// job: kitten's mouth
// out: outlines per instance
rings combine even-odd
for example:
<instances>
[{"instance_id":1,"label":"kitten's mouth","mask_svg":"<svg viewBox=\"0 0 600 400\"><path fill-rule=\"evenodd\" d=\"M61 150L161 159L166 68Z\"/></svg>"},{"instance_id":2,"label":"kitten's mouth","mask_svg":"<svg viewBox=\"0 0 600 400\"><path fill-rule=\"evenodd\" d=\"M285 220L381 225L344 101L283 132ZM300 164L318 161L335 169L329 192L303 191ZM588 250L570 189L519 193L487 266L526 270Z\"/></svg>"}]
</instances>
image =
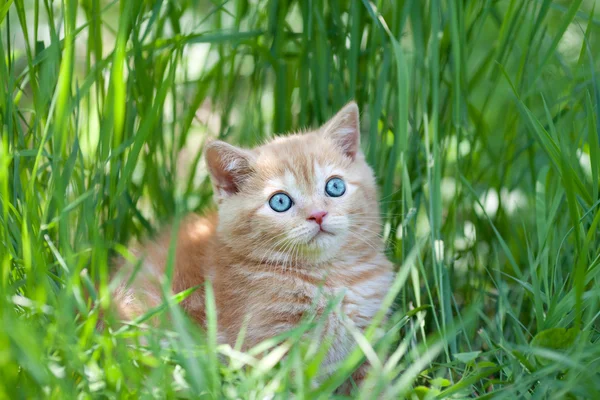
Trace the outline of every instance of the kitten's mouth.
<instances>
[{"instance_id":1,"label":"kitten's mouth","mask_svg":"<svg viewBox=\"0 0 600 400\"><path fill-rule=\"evenodd\" d=\"M316 233L314 235L308 242L307 244L310 244L314 242L319 237L324 235L333 236L335 235L331 232L326 230L321 227L319 231Z\"/></svg>"}]
</instances>

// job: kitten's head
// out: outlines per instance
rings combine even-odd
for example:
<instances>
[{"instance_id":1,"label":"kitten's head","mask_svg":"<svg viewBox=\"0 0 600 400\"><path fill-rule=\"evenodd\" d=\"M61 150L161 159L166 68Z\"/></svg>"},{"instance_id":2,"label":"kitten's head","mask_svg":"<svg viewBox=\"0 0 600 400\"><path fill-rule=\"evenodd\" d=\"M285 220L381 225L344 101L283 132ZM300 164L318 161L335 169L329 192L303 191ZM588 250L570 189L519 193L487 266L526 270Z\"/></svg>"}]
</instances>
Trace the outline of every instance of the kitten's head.
<instances>
[{"instance_id":1,"label":"kitten's head","mask_svg":"<svg viewBox=\"0 0 600 400\"><path fill-rule=\"evenodd\" d=\"M219 235L224 244L240 254L260 262L279 262L301 264L314 264L345 259L374 251L380 251L382 243L379 239L380 223L374 176L360 148L359 113L356 103L350 103L317 131L277 138L266 144L251 150L241 149L220 141L211 142L206 149L206 158L219 208Z\"/></svg>"}]
</instances>

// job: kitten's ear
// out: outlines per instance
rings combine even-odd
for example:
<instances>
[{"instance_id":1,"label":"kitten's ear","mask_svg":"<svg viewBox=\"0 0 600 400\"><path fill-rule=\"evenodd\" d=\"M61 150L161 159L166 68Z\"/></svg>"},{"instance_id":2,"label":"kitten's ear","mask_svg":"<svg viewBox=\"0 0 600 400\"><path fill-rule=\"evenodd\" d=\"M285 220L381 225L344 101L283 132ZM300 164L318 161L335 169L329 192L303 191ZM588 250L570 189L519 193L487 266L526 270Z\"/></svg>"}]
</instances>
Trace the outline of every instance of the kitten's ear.
<instances>
[{"instance_id":1,"label":"kitten's ear","mask_svg":"<svg viewBox=\"0 0 600 400\"><path fill-rule=\"evenodd\" d=\"M208 143L205 149L206 162L208 167L215 190L215 194L221 197L232 195L240 191L240 187L244 182L253 172L252 163L254 159L254 155L249 151L231 145L221 141L213 141Z\"/></svg>"},{"instance_id":2,"label":"kitten's ear","mask_svg":"<svg viewBox=\"0 0 600 400\"><path fill-rule=\"evenodd\" d=\"M354 159L360 150L360 134L359 111L357 104L353 101L345 106L321 128L322 132L333 140L349 158Z\"/></svg>"}]
</instances>

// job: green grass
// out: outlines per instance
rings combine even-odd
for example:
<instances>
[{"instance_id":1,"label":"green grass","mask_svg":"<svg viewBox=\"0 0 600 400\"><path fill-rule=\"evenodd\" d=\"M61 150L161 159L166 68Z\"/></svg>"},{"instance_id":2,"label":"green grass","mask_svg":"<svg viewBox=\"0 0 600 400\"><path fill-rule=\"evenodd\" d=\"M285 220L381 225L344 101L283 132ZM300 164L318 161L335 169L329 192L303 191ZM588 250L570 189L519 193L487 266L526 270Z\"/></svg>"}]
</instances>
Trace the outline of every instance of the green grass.
<instances>
[{"instance_id":1,"label":"green grass","mask_svg":"<svg viewBox=\"0 0 600 400\"><path fill-rule=\"evenodd\" d=\"M436 398L600 398L600 206L599 187L600 161L600 8L593 0L369 1L320 0L112 1L4 0L0 10L0 398L269 398L327 398L365 357L374 365L366 388L355 393L358 398ZM189 322L176 304L186 293L169 300L156 313L171 321L162 328L140 329L141 319L121 329L108 309L110 258L126 252L127 241L148 235L166 222L211 206L211 192L200 150L208 137L252 147L272 135L322 123L351 98L356 100L362 111L364 151L379 180L389 255L401 272L388 299L394 315L381 329L355 334L360 347L326 380L313 384L324 349L316 341L299 340L305 331L317 336L320 323L314 320L249 352L216 345L214 309L205 333ZM103 317L108 327L95 329Z\"/></svg>"}]
</instances>

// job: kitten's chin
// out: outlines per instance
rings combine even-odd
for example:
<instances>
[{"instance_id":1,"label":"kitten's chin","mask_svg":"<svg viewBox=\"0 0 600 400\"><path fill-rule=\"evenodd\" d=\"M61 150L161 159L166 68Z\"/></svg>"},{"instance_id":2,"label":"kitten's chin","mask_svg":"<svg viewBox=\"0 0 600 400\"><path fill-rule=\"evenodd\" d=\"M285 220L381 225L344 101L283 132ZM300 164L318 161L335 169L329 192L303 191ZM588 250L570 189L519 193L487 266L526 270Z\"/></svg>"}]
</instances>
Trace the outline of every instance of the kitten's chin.
<instances>
[{"instance_id":1,"label":"kitten's chin","mask_svg":"<svg viewBox=\"0 0 600 400\"><path fill-rule=\"evenodd\" d=\"M340 249L343 241L343 235L326 231L319 231L305 243L300 246L302 256L306 262L313 263L321 263L326 262L337 257L338 250Z\"/></svg>"}]
</instances>

